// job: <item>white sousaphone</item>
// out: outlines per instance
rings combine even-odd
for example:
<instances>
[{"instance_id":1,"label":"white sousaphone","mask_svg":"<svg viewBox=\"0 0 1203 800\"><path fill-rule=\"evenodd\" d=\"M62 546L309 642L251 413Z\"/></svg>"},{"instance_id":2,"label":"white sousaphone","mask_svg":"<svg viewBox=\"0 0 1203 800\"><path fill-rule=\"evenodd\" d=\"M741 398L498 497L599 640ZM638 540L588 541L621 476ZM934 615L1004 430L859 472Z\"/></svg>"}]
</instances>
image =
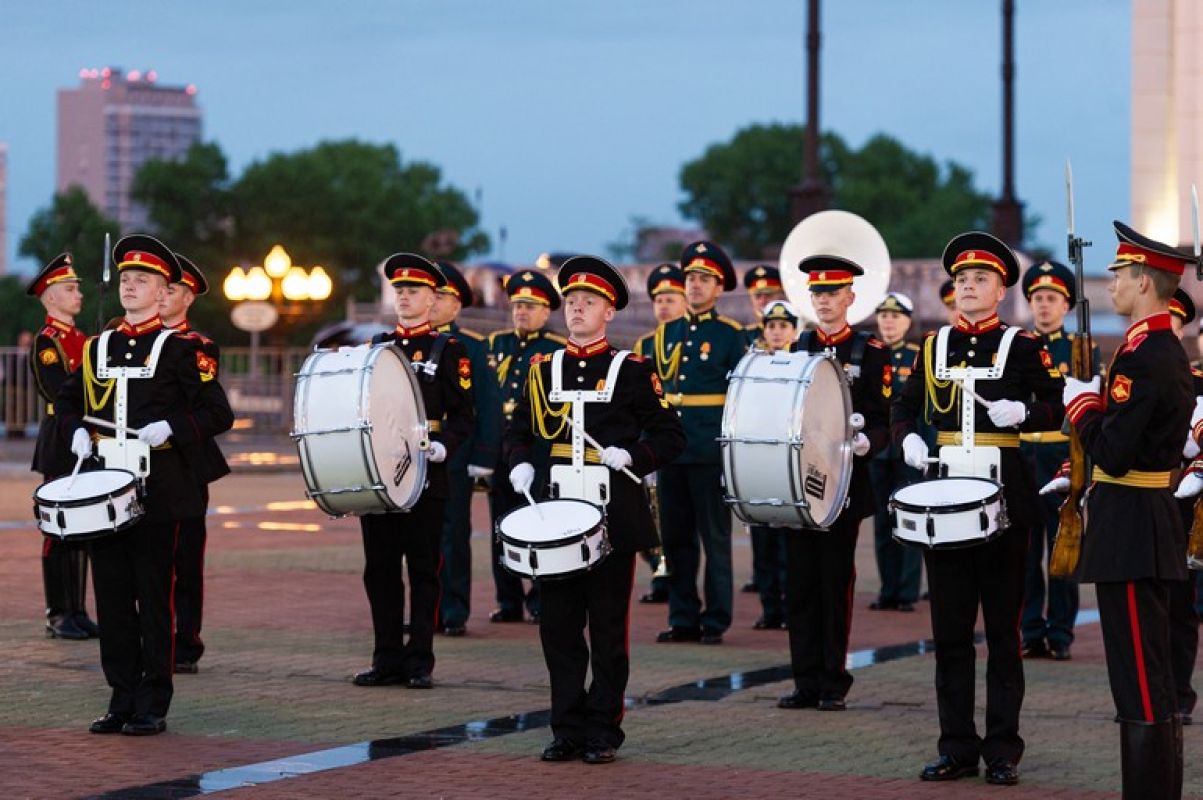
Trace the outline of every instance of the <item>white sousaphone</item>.
<instances>
[{"instance_id":1,"label":"white sousaphone","mask_svg":"<svg viewBox=\"0 0 1203 800\"><path fill-rule=\"evenodd\" d=\"M835 255L853 261L864 270L864 275L856 277L853 286L856 298L848 313L848 322L853 325L871 316L888 291L891 270L889 251L883 238L873 225L858 215L843 210L827 210L809 216L796 225L787 237L781 249L779 264L782 283L788 299L803 320L813 325L816 321L806 276L798 270L798 264L804 258L815 255Z\"/></svg>"}]
</instances>

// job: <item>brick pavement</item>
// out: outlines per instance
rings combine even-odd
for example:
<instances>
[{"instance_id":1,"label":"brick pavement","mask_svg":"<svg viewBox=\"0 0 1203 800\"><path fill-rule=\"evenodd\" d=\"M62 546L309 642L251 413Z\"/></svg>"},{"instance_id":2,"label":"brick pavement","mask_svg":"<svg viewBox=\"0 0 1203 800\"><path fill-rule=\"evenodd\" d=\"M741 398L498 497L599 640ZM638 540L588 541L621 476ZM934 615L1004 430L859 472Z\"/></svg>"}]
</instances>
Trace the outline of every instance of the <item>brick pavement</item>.
<instances>
[{"instance_id":1,"label":"brick pavement","mask_svg":"<svg viewBox=\"0 0 1203 800\"><path fill-rule=\"evenodd\" d=\"M94 644L48 641L39 634L38 538L32 532L0 530L0 726L0 797L72 797L139 785L377 738L413 733L547 706L547 681L533 625L491 625L483 620L492 605L485 542L486 515L479 495L474 508L476 576L468 637L436 639L436 690L359 689L346 682L350 674L367 665L371 644L357 524L302 510L218 514L211 520L205 637L209 649L196 676L179 676L167 735L146 740L89 736L86 726L108 700ZM1021 787L1004 791L969 780L946 786L923 786L913 775L934 753L936 728L930 654L858 670L847 713L781 712L773 702L790 687L783 683L736 692L721 701L635 707L626 718L627 742L616 765L596 769L582 764L544 765L535 759L549 733L543 729L324 772L234 792L231 796L280 797L692 797L995 797L1105 797L1118 789L1118 745L1096 626L1081 628L1072 663L1029 662L1022 733L1028 742ZM630 696L641 697L694 680L786 663L786 633L751 630L759 606L752 595L737 596L735 624L723 646L654 645L654 633L664 626L664 607L634 605ZM870 533L861 537L853 646L859 648L921 640L930 634L925 605L915 615L865 610L876 591ZM215 486L214 504L240 509L301 495L298 475L236 475ZM25 519L33 481L10 477L0 492L0 521ZM1203 788L1199 767L1203 729L1187 729L1187 789L1197 797ZM737 582L749 573L747 537L736 536ZM979 700L984 700L984 663L979 672ZM640 567L637 591L646 583L646 569Z\"/></svg>"}]
</instances>

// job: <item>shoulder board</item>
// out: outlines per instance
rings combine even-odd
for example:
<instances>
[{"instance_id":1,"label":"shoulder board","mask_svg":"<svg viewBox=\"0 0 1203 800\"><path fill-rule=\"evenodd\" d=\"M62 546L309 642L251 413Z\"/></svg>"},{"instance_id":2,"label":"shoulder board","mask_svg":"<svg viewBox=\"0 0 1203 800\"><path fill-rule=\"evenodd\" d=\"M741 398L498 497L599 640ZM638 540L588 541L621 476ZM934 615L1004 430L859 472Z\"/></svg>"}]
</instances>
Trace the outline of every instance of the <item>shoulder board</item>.
<instances>
[{"instance_id":1,"label":"shoulder board","mask_svg":"<svg viewBox=\"0 0 1203 800\"><path fill-rule=\"evenodd\" d=\"M555 343L566 345L567 343L567 339L561 335L550 332L546 332L543 337Z\"/></svg>"},{"instance_id":2,"label":"shoulder board","mask_svg":"<svg viewBox=\"0 0 1203 800\"><path fill-rule=\"evenodd\" d=\"M938 333L938 330L927 331L923 336L924 340L931 338L936 337Z\"/></svg>"},{"instance_id":3,"label":"shoulder board","mask_svg":"<svg viewBox=\"0 0 1203 800\"><path fill-rule=\"evenodd\" d=\"M913 342L909 342L905 344L905 349L915 352L917 352L921 349L919 344Z\"/></svg>"},{"instance_id":4,"label":"shoulder board","mask_svg":"<svg viewBox=\"0 0 1203 800\"><path fill-rule=\"evenodd\" d=\"M191 330L187 332L179 335L185 339L193 339L198 341L203 345L207 345L213 343L210 339L198 331L194 330Z\"/></svg>"},{"instance_id":5,"label":"shoulder board","mask_svg":"<svg viewBox=\"0 0 1203 800\"><path fill-rule=\"evenodd\" d=\"M741 328L747 332L751 332L758 331L760 326L757 324L753 323L751 324L745 325Z\"/></svg>"},{"instance_id":6,"label":"shoulder board","mask_svg":"<svg viewBox=\"0 0 1203 800\"><path fill-rule=\"evenodd\" d=\"M536 353L529 358L529 366L534 367L540 364L546 360L550 361L550 354Z\"/></svg>"},{"instance_id":7,"label":"shoulder board","mask_svg":"<svg viewBox=\"0 0 1203 800\"><path fill-rule=\"evenodd\" d=\"M502 329L493 331L488 334L488 341L490 348L494 345L498 337L502 336L509 333L509 329Z\"/></svg>"},{"instance_id":8,"label":"shoulder board","mask_svg":"<svg viewBox=\"0 0 1203 800\"><path fill-rule=\"evenodd\" d=\"M629 352L626 358L637 363L642 363L647 361L647 358L633 352Z\"/></svg>"},{"instance_id":9,"label":"shoulder board","mask_svg":"<svg viewBox=\"0 0 1203 800\"><path fill-rule=\"evenodd\" d=\"M1020 328L1017 336L1024 338L1035 341L1038 340L1036 336L1027 330ZM1005 331L1007 326L1002 326Z\"/></svg>"},{"instance_id":10,"label":"shoulder board","mask_svg":"<svg viewBox=\"0 0 1203 800\"><path fill-rule=\"evenodd\" d=\"M1191 367L1191 372L1193 376L1199 378L1203 378L1203 369L1196 367Z\"/></svg>"},{"instance_id":11,"label":"shoulder board","mask_svg":"<svg viewBox=\"0 0 1203 800\"><path fill-rule=\"evenodd\" d=\"M481 334L472 330L464 328L460 328L457 332L457 334L467 339L470 339L476 341L483 341L485 337Z\"/></svg>"},{"instance_id":12,"label":"shoulder board","mask_svg":"<svg viewBox=\"0 0 1203 800\"><path fill-rule=\"evenodd\" d=\"M742 332L745 330L745 326L740 322L724 315L718 315L717 319L720 321L725 323L735 329Z\"/></svg>"},{"instance_id":13,"label":"shoulder board","mask_svg":"<svg viewBox=\"0 0 1203 800\"><path fill-rule=\"evenodd\" d=\"M874 337L870 336L867 341L867 346L872 347L879 349L884 349L885 347L883 342Z\"/></svg>"}]
</instances>

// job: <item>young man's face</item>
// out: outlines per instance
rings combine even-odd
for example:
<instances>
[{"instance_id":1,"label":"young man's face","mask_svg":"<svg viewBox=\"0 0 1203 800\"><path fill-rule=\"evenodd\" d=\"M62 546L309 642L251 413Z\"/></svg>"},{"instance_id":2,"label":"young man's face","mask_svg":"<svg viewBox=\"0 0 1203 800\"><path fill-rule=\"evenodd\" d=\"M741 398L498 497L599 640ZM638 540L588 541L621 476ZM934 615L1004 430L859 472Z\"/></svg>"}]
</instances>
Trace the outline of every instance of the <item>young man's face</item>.
<instances>
[{"instance_id":1,"label":"young man's face","mask_svg":"<svg viewBox=\"0 0 1203 800\"><path fill-rule=\"evenodd\" d=\"M1038 289L1029 296L1029 303L1033 316L1034 324L1040 332L1049 332L1054 331L1062 327L1064 318L1069 310L1069 302L1065 295L1058 291L1050 289Z\"/></svg>"},{"instance_id":2,"label":"young man's face","mask_svg":"<svg viewBox=\"0 0 1203 800\"><path fill-rule=\"evenodd\" d=\"M876 318L879 336L885 344L893 344L904 338L911 324L911 317L896 311L882 311L877 314Z\"/></svg>"},{"instance_id":3,"label":"young man's face","mask_svg":"<svg viewBox=\"0 0 1203 800\"><path fill-rule=\"evenodd\" d=\"M395 287L395 310L399 319L405 327L413 327L418 324L429 319L431 308L434 302L435 292L431 287L416 285L403 285Z\"/></svg>"},{"instance_id":4,"label":"young man's face","mask_svg":"<svg viewBox=\"0 0 1203 800\"><path fill-rule=\"evenodd\" d=\"M550 315L550 307L541 303L517 300L511 302L511 313L514 326L520 333L526 334L539 330L545 326Z\"/></svg>"},{"instance_id":5,"label":"young man's face","mask_svg":"<svg viewBox=\"0 0 1203 800\"><path fill-rule=\"evenodd\" d=\"M786 320L778 319L767 320L764 326L764 339L767 345L773 350L784 350L796 339L796 327Z\"/></svg>"},{"instance_id":6,"label":"young man's face","mask_svg":"<svg viewBox=\"0 0 1203 800\"><path fill-rule=\"evenodd\" d=\"M834 291L820 292L811 292L811 297L816 317L822 325L828 326L838 324L846 321L847 312L855 299L855 295L850 286L843 286Z\"/></svg>"},{"instance_id":7,"label":"young man's face","mask_svg":"<svg viewBox=\"0 0 1203 800\"><path fill-rule=\"evenodd\" d=\"M1005 287L1002 276L992 270L971 268L959 271L954 278L954 284L956 295L956 304L961 314L968 317L973 316L987 315L994 312L1005 294Z\"/></svg>"},{"instance_id":8,"label":"young man's face","mask_svg":"<svg viewBox=\"0 0 1203 800\"><path fill-rule=\"evenodd\" d=\"M119 279L119 301L126 313L141 314L153 311L157 313L159 304L165 295L167 287L166 279L159 275L136 269L129 269L121 272Z\"/></svg>"},{"instance_id":9,"label":"young man's face","mask_svg":"<svg viewBox=\"0 0 1203 800\"><path fill-rule=\"evenodd\" d=\"M689 309L696 313L705 311L714 305L723 290L720 281L716 276L702 272L695 271L685 274L686 298Z\"/></svg>"},{"instance_id":10,"label":"young man's face","mask_svg":"<svg viewBox=\"0 0 1203 800\"><path fill-rule=\"evenodd\" d=\"M434 302L430 312L430 321L433 326L438 327L449 324L455 320L462 307L462 303L456 295L442 291L436 292Z\"/></svg>"},{"instance_id":11,"label":"young man's face","mask_svg":"<svg viewBox=\"0 0 1203 800\"><path fill-rule=\"evenodd\" d=\"M1130 267L1120 267L1112 271L1112 281L1108 286L1114 310L1122 316L1130 316L1134 309L1136 300L1140 293L1141 283L1145 276L1134 276Z\"/></svg>"},{"instance_id":12,"label":"young man's face","mask_svg":"<svg viewBox=\"0 0 1203 800\"><path fill-rule=\"evenodd\" d=\"M673 290L656 295L653 300L653 308L657 323L669 322L684 315L686 310L686 296Z\"/></svg>"},{"instance_id":13,"label":"young man's face","mask_svg":"<svg viewBox=\"0 0 1203 800\"><path fill-rule=\"evenodd\" d=\"M756 317L759 318L763 317L764 310L769 303L778 300L785 300L786 297L783 291L758 291L749 293L749 295Z\"/></svg>"},{"instance_id":14,"label":"young man's face","mask_svg":"<svg viewBox=\"0 0 1203 800\"><path fill-rule=\"evenodd\" d=\"M48 312L58 316L65 316L73 318L78 315L82 307L83 295L78 281L64 281L48 287L41 295L42 301Z\"/></svg>"},{"instance_id":15,"label":"young man's face","mask_svg":"<svg viewBox=\"0 0 1203 800\"><path fill-rule=\"evenodd\" d=\"M565 322L571 337L577 342L583 344L590 342L604 335L607 323L614 318L615 308L609 301L593 292L584 290L576 290L568 293L564 298Z\"/></svg>"},{"instance_id":16,"label":"young man's face","mask_svg":"<svg viewBox=\"0 0 1203 800\"><path fill-rule=\"evenodd\" d=\"M159 314L167 325L175 325L184 320L195 297L191 290L182 284L169 284L159 305Z\"/></svg>"}]
</instances>

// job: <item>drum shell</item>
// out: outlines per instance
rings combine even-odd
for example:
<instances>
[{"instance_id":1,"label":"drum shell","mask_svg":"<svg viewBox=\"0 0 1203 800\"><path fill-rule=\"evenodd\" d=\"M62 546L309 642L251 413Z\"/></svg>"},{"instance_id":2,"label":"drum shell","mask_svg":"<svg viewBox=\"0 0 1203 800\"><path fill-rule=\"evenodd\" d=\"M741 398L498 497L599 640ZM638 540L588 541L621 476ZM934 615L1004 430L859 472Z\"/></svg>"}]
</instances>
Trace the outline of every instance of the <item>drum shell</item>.
<instances>
[{"instance_id":1,"label":"drum shell","mask_svg":"<svg viewBox=\"0 0 1203 800\"><path fill-rule=\"evenodd\" d=\"M123 473L127 478L119 487L102 493L64 500L49 500L44 498L42 491L52 484L71 480L70 476L43 483L33 494L34 510L39 530L48 537L67 541L82 541L118 533L138 523L145 516L141 500L141 488L133 474L123 470L104 470L104 472Z\"/></svg>"},{"instance_id":2,"label":"drum shell","mask_svg":"<svg viewBox=\"0 0 1203 800\"><path fill-rule=\"evenodd\" d=\"M543 580L565 579L588 572L603 560L610 552L605 517L600 514L596 523L584 530L573 532L557 538L537 540L525 537L514 523L530 514L529 506L523 505L511 510L497 520L494 532L500 543L500 564L510 572L521 577ZM542 503L539 506L550 507L557 503L585 503L585 501L564 499ZM555 524L548 519L547 524Z\"/></svg>"},{"instance_id":3,"label":"drum shell","mask_svg":"<svg viewBox=\"0 0 1203 800\"><path fill-rule=\"evenodd\" d=\"M980 478L954 478L928 481L901 487L892 494L889 503L893 539L903 544L918 546L928 549L954 549L977 546L988 542L1006 529L1005 504L1002 487L995 482ZM941 493L940 501L927 503L908 501L906 497L922 485L928 491L933 483L946 483L950 486L961 481L986 484L993 489L979 498L958 500L954 492Z\"/></svg>"},{"instance_id":4,"label":"drum shell","mask_svg":"<svg viewBox=\"0 0 1203 800\"><path fill-rule=\"evenodd\" d=\"M785 527L827 528L833 524L845 507L852 478L851 426L852 400L842 369L835 359L821 354L752 351L745 355L732 374L724 410L721 443L726 499L740 519L751 524Z\"/></svg>"}]
</instances>

